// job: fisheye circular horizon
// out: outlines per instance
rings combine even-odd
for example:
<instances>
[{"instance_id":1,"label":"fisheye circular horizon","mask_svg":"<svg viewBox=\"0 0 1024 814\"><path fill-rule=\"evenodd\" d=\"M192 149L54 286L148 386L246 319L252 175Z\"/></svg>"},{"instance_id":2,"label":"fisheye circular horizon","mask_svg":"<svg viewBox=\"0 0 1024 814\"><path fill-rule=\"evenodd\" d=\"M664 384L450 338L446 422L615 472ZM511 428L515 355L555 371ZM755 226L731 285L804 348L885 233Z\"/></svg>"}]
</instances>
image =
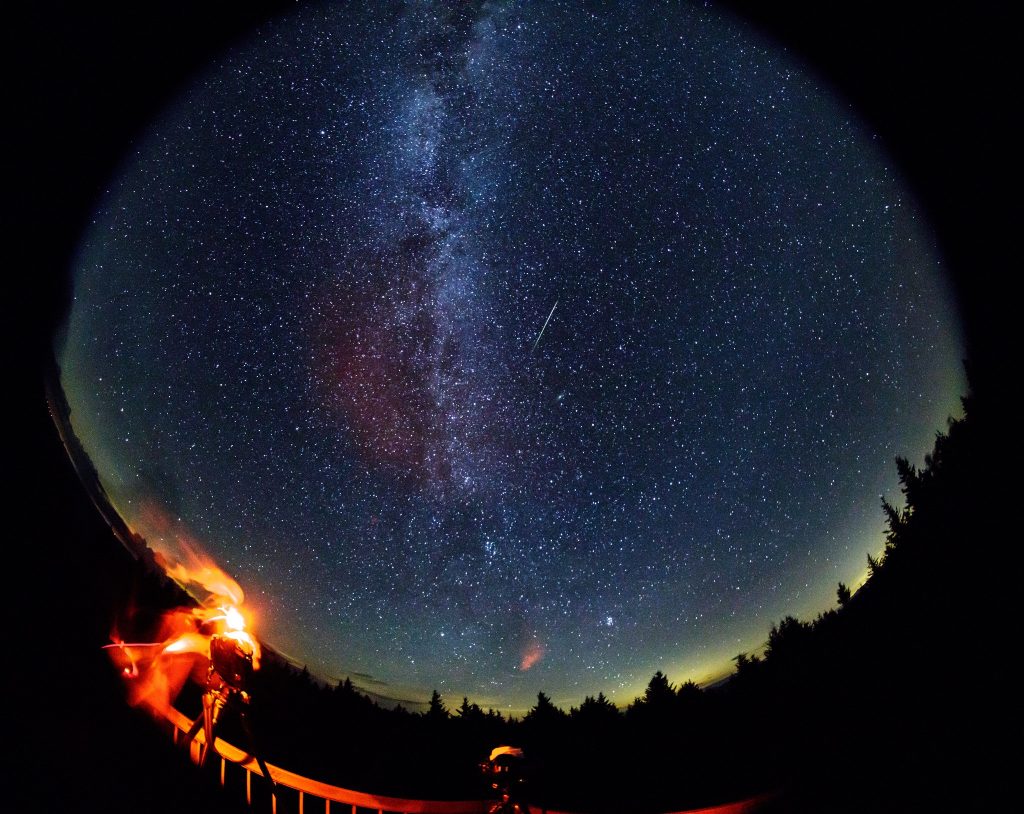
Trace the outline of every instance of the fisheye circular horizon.
<instances>
[{"instance_id":1,"label":"fisheye circular horizon","mask_svg":"<svg viewBox=\"0 0 1024 814\"><path fill-rule=\"evenodd\" d=\"M311 5L266 26L210 67L154 125L113 182L82 241L74 272L74 300L58 359L73 426L115 508L150 546L173 559L186 547L200 546L243 586L261 638L328 679L345 678L385 699L420 702L432 692L513 711L530 707L541 689L563 707L600 692L629 701L657 670L701 681L723 674L735 654L759 647L774 620L828 608L838 582L857 583L882 534L878 497L895 487L894 455L923 456L964 389L959 326L932 235L890 161L851 110L785 51L715 11L682 3L614 5L593 12L573 3L423 2Z\"/></svg>"}]
</instances>

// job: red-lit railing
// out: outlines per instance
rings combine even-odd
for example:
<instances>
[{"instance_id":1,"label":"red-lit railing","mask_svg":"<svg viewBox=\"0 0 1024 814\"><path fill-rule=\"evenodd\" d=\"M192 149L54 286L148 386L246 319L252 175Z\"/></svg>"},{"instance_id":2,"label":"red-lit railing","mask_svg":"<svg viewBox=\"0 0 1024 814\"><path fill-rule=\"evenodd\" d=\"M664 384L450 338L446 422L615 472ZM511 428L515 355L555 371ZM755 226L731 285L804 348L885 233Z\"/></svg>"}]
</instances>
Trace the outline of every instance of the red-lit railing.
<instances>
[{"instance_id":1,"label":"red-lit railing","mask_svg":"<svg viewBox=\"0 0 1024 814\"><path fill-rule=\"evenodd\" d=\"M465 801L437 801L396 798L355 791L313 780L268 763L267 767L276 786L290 789L297 793L297 814L359 814L360 810L367 810L383 814L486 814L494 802L477 800ZM247 802L252 803L252 775L263 776L256 759L242 750L218 737L215 741L214 750L220 759L220 783L224 785L229 764L236 765L245 771L245 790ZM759 796L752 798L714 807L675 812L671 814L753 814L761 808L768 796ZM189 730L192 722L178 710L172 709L165 716L172 727L173 738L177 744ZM204 734L201 730L189 744L190 753L194 761L198 761L205 746ZM570 814L536 806L530 807L537 814ZM277 814L277 797L271 796L271 814Z\"/></svg>"},{"instance_id":2,"label":"red-lit railing","mask_svg":"<svg viewBox=\"0 0 1024 814\"><path fill-rule=\"evenodd\" d=\"M361 809L390 814L482 814L488 810L484 801L427 801L388 797L351 790L307 778L271 764L266 765L276 786L297 791L299 814L323 813L328 814L356 814ZM220 781L224 786L228 764L236 764L244 770L247 802L252 803L252 775L262 776L262 772L255 758L217 736L213 749L220 758ZM192 721L173 708L166 716L173 727L173 736L176 742L189 730ZM193 760L198 761L201 751L205 747L204 734L201 730L189 745ZM277 813L277 798L271 797L272 812Z\"/></svg>"}]
</instances>

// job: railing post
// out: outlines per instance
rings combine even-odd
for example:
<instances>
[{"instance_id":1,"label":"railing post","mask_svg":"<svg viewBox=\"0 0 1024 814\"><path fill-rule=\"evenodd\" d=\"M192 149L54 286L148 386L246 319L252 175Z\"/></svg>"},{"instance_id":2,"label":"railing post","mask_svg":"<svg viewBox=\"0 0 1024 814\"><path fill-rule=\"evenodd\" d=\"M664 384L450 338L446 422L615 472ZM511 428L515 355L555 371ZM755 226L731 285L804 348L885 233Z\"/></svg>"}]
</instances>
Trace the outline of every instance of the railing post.
<instances>
[{"instance_id":1,"label":"railing post","mask_svg":"<svg viewBox=\"0 0 1024 814\"><path fill-rule=\"evenodd\" d=\"M302 790L298 790L298 814L304 814L304 794Z\"/></svg>"},{"instance_id":2,"label":"railing post","mask_svg":"<svg viewBox=\"0 0 1024 814\"><path fill-rule=\"evenodd\" d=\"M250 769L246 768L246 801L248 805L251 805L251 779L252 773Z\"/></svg>"},{"instance_id":3,"label":"railing post","mask_svg":"<svg viewBox=\"0 0 1024 814\"><path fill-rule=\"evenodd\" d=\"M220 783L221 787L224 787L225 783L226 763L226 759L221 755L220 768Z\"/></svg>"}]
</instances>

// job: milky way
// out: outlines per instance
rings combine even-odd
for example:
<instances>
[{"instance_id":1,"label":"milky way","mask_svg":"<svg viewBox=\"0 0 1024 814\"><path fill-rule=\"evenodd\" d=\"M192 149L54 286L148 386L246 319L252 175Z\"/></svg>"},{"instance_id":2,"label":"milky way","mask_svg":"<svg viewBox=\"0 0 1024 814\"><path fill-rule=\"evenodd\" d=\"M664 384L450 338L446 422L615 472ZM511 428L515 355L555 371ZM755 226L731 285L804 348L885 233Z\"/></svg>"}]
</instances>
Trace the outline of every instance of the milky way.
<instances>
[{"instance_id":1,"label":"milky way","mask_svg":"<svg viewBox=\"0 0 1024 814\"><path fill-rule=\"evenodd\" d=\"M268 26L215 64L152 126L99 206L76 263L75 300L60 358L73 422L119 512L157 548L173 553L179 539L196 540L243 584L269 642L331 680L346 676L389 698L421 699L432 690L518 710L543 689L566 706L600 690L626 702L659 667L676 679L707 679L763 640L773 619L827 608L838 581L856 582L882 531L878 494L894 489L893 455L921 456L962 389L958 332L931 237L880 146L846 106L785 52L709 9L677 4L469 3L406 2L314 6Z\"/></svg>"}]
</instances>

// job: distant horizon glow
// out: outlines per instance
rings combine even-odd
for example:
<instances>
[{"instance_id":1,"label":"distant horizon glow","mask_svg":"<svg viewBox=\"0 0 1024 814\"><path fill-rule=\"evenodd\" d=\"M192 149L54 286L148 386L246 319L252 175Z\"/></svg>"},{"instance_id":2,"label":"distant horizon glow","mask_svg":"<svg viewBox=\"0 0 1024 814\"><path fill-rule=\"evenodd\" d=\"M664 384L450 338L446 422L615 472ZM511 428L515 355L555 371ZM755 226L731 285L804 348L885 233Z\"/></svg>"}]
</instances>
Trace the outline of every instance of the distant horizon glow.
<instances>
[{"instance_id":1,"label":"distant horizon glow","mask_svg":"<svg viewBox=\"0 0 1024 814\"><path fill-rule=\"evenodd\" d=\"M810 618L834 605L837 582L856 587L884 537L879 495L898 499L895 455L920 462L966 390L957 313L933 236L894 167L851 110L783 50L730 18L682 2L674 13L621 6L586 15L571 3L473 5L431 2L307 7L269 24L214 64L153 125L100 204L75 261L73 306L58 359L73 426L116 510L154 549L173 559L184 544L201 548L243 587L261 639L330 682L346 678L379 697L422 704L436 688L451 708L464 696L484 707L522 713L542 690L564 709L600 692L624 706L661 670L675 683L721 679L739 652L757 652L783 615Z\"/></svg>"}]
</instances>

